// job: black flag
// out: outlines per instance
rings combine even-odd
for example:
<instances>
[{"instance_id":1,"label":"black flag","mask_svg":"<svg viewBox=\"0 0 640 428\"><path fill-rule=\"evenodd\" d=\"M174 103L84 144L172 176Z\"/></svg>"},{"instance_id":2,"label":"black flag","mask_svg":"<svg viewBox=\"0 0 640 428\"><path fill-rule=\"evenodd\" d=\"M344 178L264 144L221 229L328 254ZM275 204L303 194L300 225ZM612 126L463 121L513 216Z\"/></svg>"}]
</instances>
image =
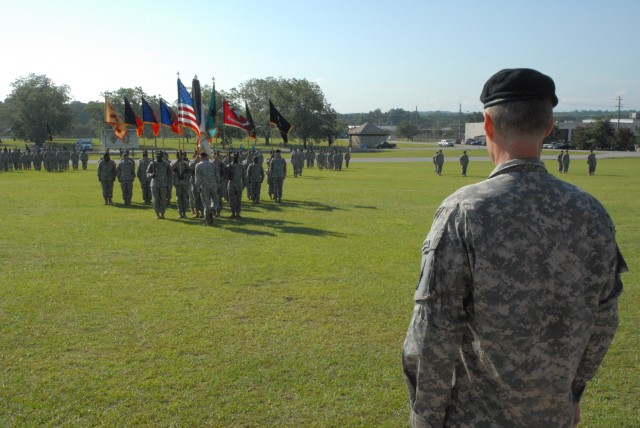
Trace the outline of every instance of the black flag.
<instances>
[{"instance_id":1,"label":"black flag","mask_svg":"<svg viewBox=\"0 0 640 428\"><path fill-rule=\"evenodd\" d=\"M273 104L269 98L270 119L270 123L278 128L285 144L288 142L288 134L292 127L290 123L282 116Z\"/></svg>"}]
</instances>

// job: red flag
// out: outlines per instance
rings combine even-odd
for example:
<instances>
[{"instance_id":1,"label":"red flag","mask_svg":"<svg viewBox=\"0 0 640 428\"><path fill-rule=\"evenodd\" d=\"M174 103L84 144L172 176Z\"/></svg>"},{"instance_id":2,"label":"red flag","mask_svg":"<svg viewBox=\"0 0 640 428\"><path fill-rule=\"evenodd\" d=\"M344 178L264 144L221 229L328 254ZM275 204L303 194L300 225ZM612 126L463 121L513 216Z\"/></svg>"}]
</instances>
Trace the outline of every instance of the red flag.
<instances>
[{"instance_id":1,"label":"red flag","mask_svg":"<svg viewBox=\"0 0 640 428\"><path fill-rule=\"evenodd\" d=\"M244 130L250 132L253 128L251 124L245 117L241 115L235 110L231 108L227 100L223 100L223 109L224 113L223 120L224 124L230 126L239 128Z\"/></svg>"}]
</instances>

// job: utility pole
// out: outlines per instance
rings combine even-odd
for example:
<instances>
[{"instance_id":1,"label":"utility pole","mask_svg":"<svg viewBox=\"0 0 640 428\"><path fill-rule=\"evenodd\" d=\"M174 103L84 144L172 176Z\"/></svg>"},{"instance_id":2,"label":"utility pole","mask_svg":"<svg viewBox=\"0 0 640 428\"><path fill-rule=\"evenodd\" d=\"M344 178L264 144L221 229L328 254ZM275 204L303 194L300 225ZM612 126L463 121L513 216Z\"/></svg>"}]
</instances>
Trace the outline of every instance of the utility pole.
<instances>
[{"instance_id":1,"label":"utility pole","mask_svg":"<svg viewBox=\"0 0 640 428\"><path fill-rule=\"evenodd\" d=\"M460 143L462 143L461 138L461 102L459 105L459 113L458 130L458 134L457 139L458 139Z\"/></svg>"},{"instance_id":2,"label":"utility pole","mask_svg":"<svg viewBox=\"0 0 640 428\"><path fill-rule=\"evenodd\" d=\"M619 96L617 97L618 103L618 115L617 128L618 133L619 131L621 116L621 97Z\"/></svg>"}]
</instances>

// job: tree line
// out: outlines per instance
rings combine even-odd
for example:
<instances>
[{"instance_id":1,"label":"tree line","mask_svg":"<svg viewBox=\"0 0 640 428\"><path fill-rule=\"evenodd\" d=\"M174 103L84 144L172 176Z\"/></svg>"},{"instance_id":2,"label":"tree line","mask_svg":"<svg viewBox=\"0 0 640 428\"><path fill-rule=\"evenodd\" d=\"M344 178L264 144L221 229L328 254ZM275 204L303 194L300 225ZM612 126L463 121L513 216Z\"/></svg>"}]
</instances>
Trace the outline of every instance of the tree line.
<instances>
[{"instance_id":1,"label":"tree line","mask_svg":"<svg viewBox=\"0 0 640 428\"><path fill-rule=\"evenodd\" d=\"M0 135L12 137L41 145L48 139L50 133L57 137L78 138L99 136L104 128L104 102L93 101L86 103L71 100L70 89L68 85L56 85L48 76L31 74L26 77L18 79L12 83L13 90L0 106ZM347 128L337 120L337 114L325 97L319 85L304 79L269 78L263 79L251 79L228 91L215 91L215 102L217 114L217 126L222 129L223 99L227 101L243 114L246 101L255 125L257 135L265 139L268 145L273 138L280 138L278 132L273 133L269 121L269 98L276 105L280 113L293 125L292 137L301 140L304 146L311 141L328 141L332 143L337 137L346 133ZM148 94L140 87L103 91L101 96L106 96L118 111L123 114L125 96L135 106L140 106L142 97L149 103L160 121L159 107L160 97ZM222 134L227 140L246 138L242 130L226 126ZM203 105L207 109L214 86L204 84L202 88ZM168 128L161 126L161 136L166 137L174 135ZM151 127L145 127L145 137L152 137ZM192 137L190 130L184 129L184 138ZM142 117L140 108L134 107L138 115Z\"/></svg>"},{"instance_id":2,"label":"tree line","mask_svg":"<svg viewBox=\"0 0 640 428\"><path fill-rule=\"evenodd\" d=\"M377 126L395 126L397 137L411 139L428 131L432 133L448 128L452 135L464 131L464 123L483 122L483 112L420 112L394 108L384 112L378 109L364 113L352 113L340 114L335 111L318 85L305 79L289 79L269 77L265 79L251 79L228 91L215 90L216 109L218 113L218 127L222 127L222 104L225 99L242 112L246 101L256 127L256 134L268 143L280 137L278 132L273 133L269 121L268 99L272 100L280 112L293 126L291 137L301 140L304 146L309 142L328 141L330 145L337 138L347 138L348 127L368 122ZM30 74L26 77L19 78L11 84L13 90L0 105L0 136L12 137L41 145L47 140L49 131L56 137L76 138L99 137L104 127L104 102L93 101L86 103L71 100L70 89L68 85L57 85L45 75ZM613 113L599 110L591 115L596 121L577 128L574 132L573 144L580 149L628 150L634 147L635 139L633 132L625 128L618 130L612 125ZM145 93L141 87L125 88L103 92L120 112L124 111L123 105L125 96L136 106L140 106L143 96L159 117L159 96ZM589 116L589 111L555 112L556 120L577 121ZM246 138L242 131L236 128L225 127L224 137L229 140ZM202 88L203 103L206 109L213 90L212 85L204 84ZM161 138L174 136L168 128L161 126ZM145 126L145 137L152 138L151 130ZM191 137L191 131L184 129L185 137ZM557 132L549 137L556 138Z\"/></svg>"}]
</instances>

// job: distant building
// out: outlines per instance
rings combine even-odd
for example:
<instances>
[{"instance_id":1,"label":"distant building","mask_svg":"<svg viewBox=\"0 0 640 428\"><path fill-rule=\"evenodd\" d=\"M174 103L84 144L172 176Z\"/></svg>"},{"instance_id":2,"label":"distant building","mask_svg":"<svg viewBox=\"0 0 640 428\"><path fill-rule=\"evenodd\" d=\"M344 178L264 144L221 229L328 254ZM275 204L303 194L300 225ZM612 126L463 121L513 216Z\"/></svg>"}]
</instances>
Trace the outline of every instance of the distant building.
<instances>
[{"instance_id":1,"label":"distant building","mask_svg":"<svg viewBox=\"0 0 640 428\"><path fill-rule=\"evenodd\" d=\"M595 119L586 119L579 122L568 121L556 123L559 131L559 140L568 141L572 141L573 137L573 132L576 128L587 126L595 121ZM617 128L619 123L620 128L629 128L636 136L640 134L640 121L637 117L637 113L631 113L630 117L618 120L616 117L609 120L614 128ZM465 123L465 139L486 139L483 122L476 123Z\"/></svg>"},{"instance_id":2,"label":"distant building","mask_svg":"<svg viewBox=\"0 0 640 428\"><path fill-rule=\"evenodd\" d=\"M463 142L469 139L482 140L486 140L486 136L484 128L484 122L479 122L475 123L465 123L465 134Z\"/></svg>"},{"instance_id":3,"label":"distant building","mask_svg":"<svg viewBox=\"0 0 640 428\"><path fill-rule=\"evenodd\" d=\"M585 127L594 122L595 122L595 119L588 119L578 122L559 122L556 124L560 133L560 139L566 141L573 141L573 131L579 127ZM627 128L631 130L636 136L639 135L640 127L640 120L637 119L637 113L632 113L630 118L619 119L615 118L610 119L610 122L613 127Z\"/></svg>"},{"instance_id":4,"label":"distant building","mask_svg":"<svg viewBox=\"0 0 640 428\"><path fill-rule=\"evenodd\" d=\"M354 128L349 131L349 147L374 147L378 144L387 140L390 135L390 131L382 129L367 122L360 126Z\"/></svg>"}]
</instances>

